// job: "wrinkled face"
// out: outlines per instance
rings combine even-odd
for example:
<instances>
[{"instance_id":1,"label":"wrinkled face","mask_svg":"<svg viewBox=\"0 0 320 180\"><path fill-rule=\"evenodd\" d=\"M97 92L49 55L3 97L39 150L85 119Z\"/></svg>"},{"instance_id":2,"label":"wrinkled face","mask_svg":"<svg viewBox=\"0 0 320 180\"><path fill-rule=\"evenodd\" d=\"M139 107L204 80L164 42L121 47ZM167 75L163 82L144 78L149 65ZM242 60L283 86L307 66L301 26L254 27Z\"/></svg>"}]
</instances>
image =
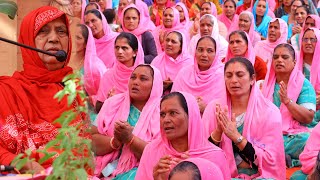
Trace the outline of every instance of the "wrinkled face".
<instances>
[{"instance_id":1,"label":"wrinkled face","mask_svg":"<svg viewBox=\"0 0 320 180\"><path fill-rule=\"evenodd\" d=\"M246 42L242 37L240 34L234 34L230 36L229 44L229 48L230 48L232 54L237 57L244 57L246 52L247 52L248 46Z\"/></svg>"},{"instance_id":2,"label":"wrinkled face","mask_svg":"<svg viewBox=\"0 0 320 180\"><path fill-rule=\"evenodd\" d=\"M163 25L167 28L172 28L174 19L174 13L173 9L169 8L165 10L163 16Z\"/></svg>"},{"instance_id":3,"label":"wrinkled face","mask_svg":"<svg viewBox=\"0 0 320 180\"><path fill-rule=\"evenodd\" d=\"M120 0L119 3L118 10L122 11L129 3L129 1L127 0Z\"/></svg>"},{"instance_id":4,"label":"wrinkled face","mask_svg":"<svg viewBox=\"0 0 320 180\"><path fill-rule=\"evenodd\" d=\"M297 8L297 7L302 6L302 5L301 1L294 1L291 7L291 12L294 13Z\"/></svg>"},{"instance_id":5,"label":"wrinkled face","mask_svg":"<svg viewBox=\"0 0 320 180\"><path fill-rule=\"evenodd\" d=\"M91 13L90 13L86 15L85 16L85 24L89 27L90 27L91 30L93 35L96 39L98 39L104 36L102 20L98 18L95 14Z\"/></svg>"},{"instance_id":6,"label":"wrinkled face","mask_svg":"<svg viewBox=\"0 0 320 180\"><path fill-rule=\"evenodd\" d=\"M280 47L274 50L273 56L272 65L274 69L276 74L281 73L291 73L295 65L295 60L293 56L290 53L289 49L288 49L285 47Z\"/></svg>"},{"instance_id":7,"label":"wrinkled face","mask_svg":"<svg viewBox=\"0 0 320 180\"><path fill-rule=\"evenodd\" d=\"M193 172L187 171L179 171L175 172L171 177L170 180L183 180L181 179L186 180L193 180Z\"/></svg>"},{"instance_id":8,"label":"wrinkled face","mask_svg":"<svg viewBox=\"0 0 320 180\"><path fill-rule=\"evenodd\" d=\"M256 15L261 16L263 16L266 10L266 2L263 0L259 0L259 1L256 8Z\"/></svg>"},{"instance_id":9,"label":"wrinkled face","mask_svg":"<svg viewBox=\"0 0 320 180\"><path fill-rule=\"evenodd\" d=\"M174 7L179 11L179 14L180 22L183 22L185 19L184 12L182 7L178 5L179 6Z\"/></svg>"},{"instance_id":10,"label":"wrinkled face","mask_svg":"<svg viewBox=\"0 0 320 180\"><path fill-rule=\"evenodd\" d=\"M201 37L206 36L211 36L213 29L213 24L210 19L211 18L205 18L201 20L200 23L200 33Z\"/></svg>"},{"instance_id":11,"label":"wrinkled face","mask_svg":"<svg viewBox=\"0 0 320 180\"><path fill-rule=\"evenodd\" d=\"M235 14L236 10L236 8L232 2L228 1L229 2L224 3L223 9L225 14L227 17L231 17Z\"/></svg>"},{"instance_id":12,"label":"wrinkled face","mask_svg":"<svg viewBox=\"0 0 320 180\"><path fill-rule=\"evenodd\" d=\"M177 96L175 96L170 98L163 101L162 102L160 106L160 125L161 131L163 131L168 140L171 141L179 139L183 139L188 138L188 116L181 105Z\"/></svg>"},{"instance_id":13,"label":"wrinkled face","mask_svg":"<svg viewBox=\"0 0 320 180\"><path fill-rule=\"evenodd\" d=\"M245 66L242 63L237 62L229 64L225 71L224 77L227 89L231 96L239 97L241 96L248 95L250 92L251 85L255 84L254 83L254 78L251 78L249 73Z\"/></svg>"},{"instance_id":14,"label":"wrinkled face","mask_svg":"<svg viewBox=\"0 0 320 180\"><path fill-rule=\"evenodd\" d=\"M196 48L195 56L198 66L199 70L202 71L208 70L211 66L215 58L216 53L216 49L214 43L209 39L207 38L200 40L197 47Z\"/></svg>"},{"instance_id":15,"label":"wrinkled face","mask_svg":"<svg viewBox=\"0 0 320 180\"><path fill-rule=\"evenodd\" d=\"M307 19L305 21L304 31L309 28L317 26L315 24L315 20L313 18L309 17L307 17Z\"/></svg>"},{"instance_id":16,"label":"wrinkled face","mask_svg":"<svg viewBox=\"0 0 320 180\"><path fill-rule=\"evenodd\" d=\"M134 56L136 56L136 52L132 49L128 43L128 40L125 38L120 38L116 40L114 50L115 48L115 55L118 61L130 67L133 66L134 62Z\"/></svg>"},{"instance_id":17,"label":"wrinkled face","mask_svg":"<svg viewBox=\"0 0 320 180\"><path fill-rule=\"evenodd\" d=\"M303 24L303 23L305 20L308 14L307 13L304 8L300 7L296 9L295 15L295 19L299 24Z\"/></svg>"},{"instance_id":18,"label":"wrinkled face","mask_svg":"<svg viewBox=\"0 0 320 180\"><path fill-rule=\"evenodd\" d=\"M212 13L211 6L209 3L205 3L201 6L200 15L202 16L206 14L211 14Z\"/></svg>"},{"instance_id":19,"label":"wrinkled face","mask_svg":"<svg viewBox=\"0 0 320 180\"><path fill-rule=\"evenodd\" d=\"M273 22L270 22L268 29L268 38L270 42L275 42L280 38L281 34L280 28L280 24L278 20L277 20Z\"/></svg>"},{"instance_id":20,"label":"wrinkled face","mask_svg":"<svg viewBox=\"0 0 320 180\"><path fill-rule=\"evenodd\" d=\"M312 55L314 54L317 42L317 38L313 31L311 30L309 30L305 32L303 37L302 40L302 49L304 54L312 54Z\"/></svg>"},{"instance_id":21,"label":"wrinkled face","mask_svg":"<svg viewBox=\"0 0 320 180\"><path fill-rule=\"evenodd\" d=\"M57 51L62 50L66 52L68 52L68 47L69 43L68 32L67 26L62 16L48 23L41 28L35 38L35 44L36 48L55 54ZM38 53L39 56L42 61L47 69L50 71L52 71L60 69L64 66L65 62L60 62L53 56L45 55L47 54Z\"/></svg>"},{"instance_id":22,"label":"wrinkled face","mask_svg":"<svg viewBox=\"0 0 320 180\"><path fill-rule=\"evenodd\" d=\"M125 12L123 19L125 28L129 30L130 31L132 31L138 27L139 23L139 15L137 10L135 9L129 9Z\"/></svg>"},{"instance_id":23,"label":"wrinkled face","mask_svg":"<svg viewBox=\"0 0 320 180\"><path fill-rule=\"evenodd\" d=\"M171 33L166 36L165 43L165 53L169 56L175 59L181 52L181 42L178 35L174 32Z\"/></svg>"},{"instance_id":24,"label":"wrinkled face","mask_svg":"<svg viewBox=\"0 0 320 180\"><path fill-rule=\"evenodd\" d=\"M106 0L99 0L97 1L101 9L104 10L106 7Z\"/></svg>"},{"instance_id":25,"label":"wrinkled face","mask_svg":"<svg viewBox=\"0 0 320 180\"><path fill-rule=\"evenodd\" d=\"M75 36L76 52L80 52L85 51L86 45L85 43L85 39L82 34L82 30L81 27L77 26Z\"/></svg>"},{"instance_id":26,"label":"wrinkled face","mask_svg":"<svg viewBox=\"0 0 320 180\"><path fill-rule=\"evenodd\" d=\"M151 90L152 90L153 80L153 74L150 68L149 67L139 66L133 72L129 80L128 87L131 100L136 101L142 101L147 102L150 96Z\"/></svg>"},{"instance_id":27,"label":"wrinkled face","mask_svg":"<svg viewBox=\"0 0 320 180\"><path fill-rule=\"evenodd\" d=\"M72 6L73 12L74 14L81 13L81 9L82 11L81 7L82 9L81 4L82 4L81 0L73 0L71 4Z\"/></svg>"},{"instance_id":28,"label":"wrinkled face","mask_svg":"<svg viewBox=\"0 0 320 180\"><path fill-rule=\"evenodd\" d=\"M250 28L251 24L251 19L250 21L249 15L245 14L241 14L239 17L239 30L245 31L245 32L249 33Z\"/></svg>"}]
</instances>

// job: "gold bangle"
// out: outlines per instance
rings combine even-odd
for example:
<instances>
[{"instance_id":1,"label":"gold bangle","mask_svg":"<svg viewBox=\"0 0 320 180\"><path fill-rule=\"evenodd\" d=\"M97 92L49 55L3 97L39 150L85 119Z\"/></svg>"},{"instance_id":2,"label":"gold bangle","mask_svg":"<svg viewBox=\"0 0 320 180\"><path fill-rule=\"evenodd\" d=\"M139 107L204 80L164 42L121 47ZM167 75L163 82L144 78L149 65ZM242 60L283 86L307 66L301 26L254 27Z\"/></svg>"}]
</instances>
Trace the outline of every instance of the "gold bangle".
<instances>
[{"instance_id":1,"label":"gold bangle","mask_svg":"<svg viewBox=\"0 0 320 180\"><path fill-rule=\"evenodd\" d=\"M212 140L218 143L222 142L221 141L221 139L219 140L215 140L217 139L213 138L212 133L213 135L213 131L210 136Z\"/></svg>"},{"instance_id":2,"label":"gold bangle","mask_svg":"<svg viewBox=\"0 0 320 180\"><path fill-rule=\"evenodd\" d=\"M134 134L133 136L129 142L126 144L129 146L132 144L135 138Z\"/></svg>"},{"instance_id":3,"label":"gold bangle","mask_svg":"<svg viewBox=\"0 0 320 180\"><path fill-rule=\"evenodd\" d=\"M114 137L112 137L110 141L110 147L114 150L116 150L120 147L116 148L113 144L114 140Z\"/></svg>"}]
</instances>

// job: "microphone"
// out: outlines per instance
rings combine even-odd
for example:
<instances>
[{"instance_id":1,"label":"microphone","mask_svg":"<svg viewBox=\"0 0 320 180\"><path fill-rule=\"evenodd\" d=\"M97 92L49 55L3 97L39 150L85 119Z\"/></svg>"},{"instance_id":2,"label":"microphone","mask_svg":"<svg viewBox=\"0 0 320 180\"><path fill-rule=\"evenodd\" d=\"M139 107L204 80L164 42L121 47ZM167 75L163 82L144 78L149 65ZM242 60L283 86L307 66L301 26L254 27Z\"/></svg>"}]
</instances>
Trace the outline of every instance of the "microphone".
<instances>
[{"instance_id":1,"label":"microphone","mask_svg":"<svg viewBox=\"0 0 320 180\"><path fill-rule=\"evenodd\" d=\"M60 50L55 53L50 53L50 52L39 49L25 45L26 44L23 44L13 41L0 37L0 40L8 43L23 47L29 49L45 54L52 56L55 56L56 58L59 62L63 62L66 61L67 57L67 53L65 51L61 50Z\"/></svg>"},{"instance_id":2,"label":"microphone","mask_svg":"<svg viewBox=\"0 0 320 180\"><path fill-rule=\"evenodd\" d=\"M14 167L12 166L0 165L0 172L3 171L13 171L14 169Z\"/></svg>"}]
</instances>

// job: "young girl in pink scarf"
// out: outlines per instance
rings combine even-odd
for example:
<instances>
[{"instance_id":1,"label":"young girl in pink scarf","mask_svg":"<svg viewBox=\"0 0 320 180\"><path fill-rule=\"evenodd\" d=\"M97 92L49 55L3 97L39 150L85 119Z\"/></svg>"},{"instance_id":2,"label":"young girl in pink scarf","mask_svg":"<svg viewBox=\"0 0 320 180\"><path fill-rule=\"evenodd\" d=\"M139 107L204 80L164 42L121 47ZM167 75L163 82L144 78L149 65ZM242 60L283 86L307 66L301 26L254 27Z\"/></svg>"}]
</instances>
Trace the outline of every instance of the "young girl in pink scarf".
<instances>
[{"instance_id":1,"label":"young girl in pink scarf","mask_svg":"<svg viewBox=\"0 0 320 180\"><path fill-rule=\"evenodd\" d=\"M93 147L96 157L95 175L118 179L134 179L140 159L147 144L154 139L159 136L159 105L162 92L162 81L160 72L154 67L147 65L139 65L133 72L128 84L128 90L124 93L116 95L105 101L105 102L98 116L97 121L98 127L92 127L92 139Z\"/></svg>"},{"instance_id":2,"label":"young girl in pink scarf","mask_svg":"<svg viewBox=\"0 0 320 180\"><path fill-rule=\"evenodd\" d=\"M281 115L277 107L264 97L256 85L255 80L254 68L249 60L241 57L237 57L230 60L225 64L224 73L224 78L228 94L224 96L224 100L216 101L211 102L207 107L203 115L202 120L205 124L206 130L206 134L210 141L223 149L226 154L232 178L248 179L263 178L281 179L285 179L285 162L283 142L281 128Z\"/></svg>"},{"instance_id":3,"label":"young girl in pink scarf","mask_svg":"<svg viewBox=\"0 0 320 180\"><path fill-rule=\"evenodd\" d=\"M204 158L211 162L215 163L223 174L223 179L230 179L230 173L227 164L226 157L221 149L210 143L205 135L204 130L196 100L192 95L187 93L173 92L162 98L160 105L160 127L161 137L148 144L142 156L136 177L136 179L157 179L162 178L167 179L171 170L181 161L187 158Z\"/></svg>"}]
</instances>

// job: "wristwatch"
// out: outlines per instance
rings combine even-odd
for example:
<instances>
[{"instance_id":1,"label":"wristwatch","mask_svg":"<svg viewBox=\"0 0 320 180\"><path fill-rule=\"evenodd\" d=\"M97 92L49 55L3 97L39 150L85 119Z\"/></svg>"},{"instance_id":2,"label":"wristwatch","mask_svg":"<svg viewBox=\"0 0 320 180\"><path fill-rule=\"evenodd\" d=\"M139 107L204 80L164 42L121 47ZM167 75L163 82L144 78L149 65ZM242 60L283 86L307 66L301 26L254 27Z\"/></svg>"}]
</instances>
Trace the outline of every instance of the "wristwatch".
<instances>
[{"instance_id":1,"label":"wristwatch","mask_svg":"<svg viewBox=\"0 0 320 180\"><path fill-rule=\"evenodd\" d=\"M243 141L244 137L243 136L239 136L241 137L238 137L235 144L236 144L236 145L241 143Z\"/></svg>"}]
</instances>

